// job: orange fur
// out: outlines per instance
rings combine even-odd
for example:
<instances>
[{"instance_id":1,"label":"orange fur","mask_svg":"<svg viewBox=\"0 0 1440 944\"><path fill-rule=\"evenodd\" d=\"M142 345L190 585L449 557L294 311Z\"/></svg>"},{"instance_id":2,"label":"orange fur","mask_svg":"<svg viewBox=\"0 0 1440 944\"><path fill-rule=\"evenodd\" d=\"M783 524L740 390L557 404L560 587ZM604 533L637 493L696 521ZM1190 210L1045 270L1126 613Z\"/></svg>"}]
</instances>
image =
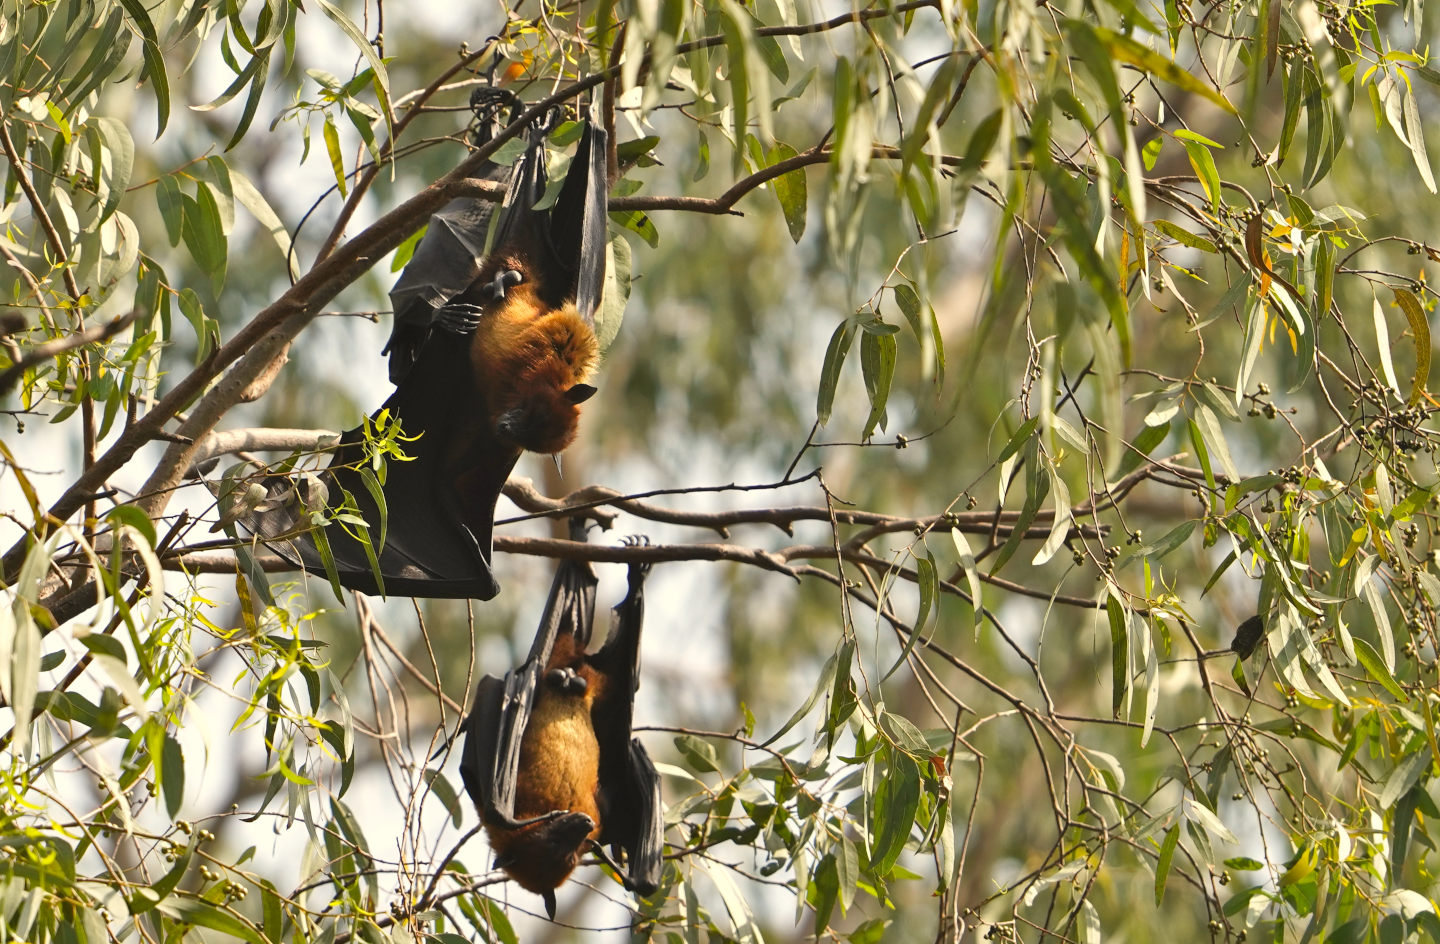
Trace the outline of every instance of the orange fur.
<instances>
[{"instance_id":1,"label":"orange fur","mask_svg":"<svg viewBox=\"0 0 1440 944\"><path fill-rule=\"evenodd\" d=\"M522 260L506 259L498 263L498 268L515 268L525 276L521 283L508 289L502 303L482 317L471 344L470 358L487 421L494 424L507 415L516 419L517 431L508 435L519 446L534 452L559 453L573 441L578 427L580 408L565 395L574 385L589 382L599 362L599 349L594 333L569 302L558 308L548 306L537 294L538 285L530 269Z\"/></svg>"}]
</instances>

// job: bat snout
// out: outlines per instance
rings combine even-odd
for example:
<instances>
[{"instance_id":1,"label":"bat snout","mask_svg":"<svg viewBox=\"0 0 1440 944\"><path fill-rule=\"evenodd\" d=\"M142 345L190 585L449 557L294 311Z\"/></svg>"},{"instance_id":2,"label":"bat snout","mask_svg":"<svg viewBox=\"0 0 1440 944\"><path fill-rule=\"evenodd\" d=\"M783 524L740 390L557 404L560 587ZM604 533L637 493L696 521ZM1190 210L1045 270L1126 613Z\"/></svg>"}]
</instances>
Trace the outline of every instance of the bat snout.
<instances>
[{"instance_id":1,"label":"bat snout","mask_svg":"<svg viewBox=\"0 0 1440 944\"><path fill-rule=\"evenodd\" d=\"M568 812L556 820L551 835L556 845L572 849L578 847L594 830L596 826L595 821L588 815L582 812Z\"/></svg>"},{"instance_id":2,"label":"bat snout","mask_svg":"<svg viewBox=\"0 0 1440 944\"><path fill-rule=\"evenodd\" d=\"M504 412L496 419L496 433L525 450L543 454L556 454L568 447L575 437L579 422L579 412L575 405L561 397L556 399L538 398Z\"/></svg>"}]
</instances>

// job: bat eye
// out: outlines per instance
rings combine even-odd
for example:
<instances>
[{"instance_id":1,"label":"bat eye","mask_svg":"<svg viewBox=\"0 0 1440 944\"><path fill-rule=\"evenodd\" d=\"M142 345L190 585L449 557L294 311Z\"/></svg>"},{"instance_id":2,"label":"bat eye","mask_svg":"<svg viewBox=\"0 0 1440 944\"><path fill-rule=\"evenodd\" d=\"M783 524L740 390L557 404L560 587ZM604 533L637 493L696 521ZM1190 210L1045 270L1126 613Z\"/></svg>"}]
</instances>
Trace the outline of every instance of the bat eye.
<instances>
[{"instance_id":1,"label":"bat eye","mask_svg":"<svg viewBox=\"0 0 1440 944\"><path fill-rule=\"evenodd\" d=\"M564 396L570 402L576 404L582 403L589 399L597 392L597 388L592 385L579 383L566 390Z\"/></svg>"}]
</instances>

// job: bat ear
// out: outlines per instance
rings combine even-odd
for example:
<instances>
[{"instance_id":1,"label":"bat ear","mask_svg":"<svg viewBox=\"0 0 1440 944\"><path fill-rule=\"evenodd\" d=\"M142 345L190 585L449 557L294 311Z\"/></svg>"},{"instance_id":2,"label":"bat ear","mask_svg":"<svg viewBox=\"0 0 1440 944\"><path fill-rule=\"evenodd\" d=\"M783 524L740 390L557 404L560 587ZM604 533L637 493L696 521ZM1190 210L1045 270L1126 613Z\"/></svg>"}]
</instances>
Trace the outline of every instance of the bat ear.
<instances>
[{"instance_id":1,"label":"bat ear","mask_svg":"<svg viewBox=\"0 0 1440 944\"><path fill-rule=\"evenodd\" d=\"M580 404L591 398L597 391L596 387L592 385L583 383L577 383L565 391L564 397L573 404Z\"/></svg>"}]
</instances>

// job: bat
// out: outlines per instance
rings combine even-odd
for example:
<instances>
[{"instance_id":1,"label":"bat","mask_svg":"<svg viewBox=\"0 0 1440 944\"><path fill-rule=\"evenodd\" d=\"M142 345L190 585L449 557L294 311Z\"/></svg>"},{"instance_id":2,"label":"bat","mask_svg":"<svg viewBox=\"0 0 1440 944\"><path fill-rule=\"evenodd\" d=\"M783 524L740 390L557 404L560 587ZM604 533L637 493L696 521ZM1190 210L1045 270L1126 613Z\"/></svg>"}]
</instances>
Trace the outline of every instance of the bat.
<instances>
[{"instance_id":1,"label":"bat","mask_svg":"<svg viewBox=\"0 0 1440 944\"><path fill-rule=\"evenodd\" d=\"M326 471L297 481L284 477L267 485L267 499L246 522L275 553L308 572L333 575L338 584L359 592L488 600L500 591L491 569L493 518L500 491L523 450L556 455L574 441L581 404L596 392L590 381L600 358L593 325L604 281L607 195L606 134L598 121L589 120L553 206L536 209L545 192L544 125L532 127L527 148L510 172L506 198L497 214L493 251L479 255L486 215L471 202L453 202L438 213L392 294L397 315L387 349L396 390L367 424L372 428L400 422L407 461L388 461L382 483L366 451L366 424L344 433Z\"/></svg>"},{"instance_id":2,"label":"bat","mask_svg":"<svg viewBox=\"0 0 1440 944\"><path fill-rule=\"evenodd\" d=\"M608 860L628 888L645 897L659 886L663 845L659 776L642 743L631 737L633 698L638 685L639 646L643 608L642 586L649 564L630 564L628 594L614 609L614 628L598 651L587 653L593 627L597 577L586 561L564 561L559 565L534 642L524 663L501 678L486 676L478 684L473 708L463 724L462 780L478 810L500 867L522 887L541 896L549 916L555 918L555 892L591 848ZM605 856L601 847L608 846L616 859ZM615 864L623 852L624 868Z\"/></svg>"}]
</instances>

